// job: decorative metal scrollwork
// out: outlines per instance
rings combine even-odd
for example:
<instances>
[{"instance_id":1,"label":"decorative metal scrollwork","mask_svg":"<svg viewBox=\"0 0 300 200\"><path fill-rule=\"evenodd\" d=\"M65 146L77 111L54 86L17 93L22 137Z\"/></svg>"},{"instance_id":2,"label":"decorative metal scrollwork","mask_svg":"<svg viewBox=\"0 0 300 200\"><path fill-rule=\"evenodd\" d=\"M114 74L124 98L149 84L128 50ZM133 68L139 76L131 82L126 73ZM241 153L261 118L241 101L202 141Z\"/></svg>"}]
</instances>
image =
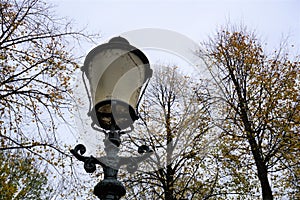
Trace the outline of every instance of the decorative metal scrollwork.
<instances>
[{"instance_id":1,"label":"decorative metal scrollwork","mask_svg":"<svg viewBox=\"0 0 300 200\"><path fill-rule=\"evenodd\" d=\"M73 149L69 151L79 160L83 162L84 162L84 167L85 171L89 173L93 173L96 169L96 164L100 164L101 165L100 161L96 159L96 158L92 156L88 157L82 155L86 152L86 149L84 145L80 144L79 144Z\"/></svg>"},{"instance_id":2,"label":"decorative metal scrollwork","mask_svg":"<svg viewBox=\"0 0 300 200\"><path fill-rule=\"evenodd\" d=\"M138 148L138 153L142 155L135 157L119 157L117 154L119 150L119 143L115 143L111 141L112 137L116 141L120 139L120 135L111 134L107 136L104 141L106 156L96 158L92 156L87 157L82 155L86 152L85 146L81 144L76 145L76 147L70 151L78 160L84 162L84 167L85 171L89 173L93 173L96 169L97 164L102 166L104 174L104 179L97 184L94 189L94 194L102 200L110 198L114 195L114 199L119 199L124 196L126 192L125 188L121 182L117 180L117 176L119 168L123 165L125 165L128 172L133 173L138 169L138 164L148 158L149 158L153 151L147 146L143 145Z\"/></svg>"},{"instance_id":3,"label":"decorative metal scrollwork","mask_svg":"<svg viewBox=\"0 0 300 200\"><path fill-rule=\"evenodd\" d=\"M152 150L151 150L149 146L145 145L142 145L138 147L138 153L141 154L146 153L150 153L154 151Z\"/></svg>"}]
</instances>

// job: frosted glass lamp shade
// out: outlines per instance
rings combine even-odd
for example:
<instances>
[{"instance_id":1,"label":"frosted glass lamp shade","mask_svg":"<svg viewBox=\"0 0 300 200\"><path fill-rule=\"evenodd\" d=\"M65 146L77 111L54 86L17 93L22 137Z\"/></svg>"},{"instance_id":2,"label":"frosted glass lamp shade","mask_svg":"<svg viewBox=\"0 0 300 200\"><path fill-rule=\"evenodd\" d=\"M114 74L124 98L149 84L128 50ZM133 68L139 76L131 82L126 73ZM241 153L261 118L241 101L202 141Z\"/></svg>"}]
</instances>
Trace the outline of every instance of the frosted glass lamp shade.
<instances>
[{"instance_id":1,"label":"frosted glass lamp shade","mask_svg":"<svg viewBox=\"0 0 300 200\"><path fill-rule=\"evenodd\" d=\"M107 130L111 130L115 129L120 130L129 128L138 117L136 112L139 100L141 97L141 90L143 89L145 82L153 75L147 58L143 52L133 46L131 46L127 40L121 37L114 37L109 42L96 47L91 51L90 51L85 60L84 65L84 69L89 80L90 90L93 105L92 114L92 118L94 122L102 128Z\"/></svg>"}]
</instances>

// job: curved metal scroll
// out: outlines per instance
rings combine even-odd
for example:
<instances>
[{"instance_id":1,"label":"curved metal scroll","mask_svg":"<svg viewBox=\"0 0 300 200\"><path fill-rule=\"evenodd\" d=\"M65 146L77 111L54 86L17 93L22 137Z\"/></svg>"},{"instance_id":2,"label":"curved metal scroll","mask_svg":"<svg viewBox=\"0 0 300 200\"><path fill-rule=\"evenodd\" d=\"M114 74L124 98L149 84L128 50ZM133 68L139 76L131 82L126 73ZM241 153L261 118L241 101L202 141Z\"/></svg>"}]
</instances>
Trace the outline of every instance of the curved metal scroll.
<instances>
[{"instance_id":1,"label":"curved metal scroll","mask_svg":"<svg viewBox=\"0 0 300 200\"><path fill-rule=\"evenodd\" d=\"M138 153L143 155L136 157L121 157L120 160L120 165L126 165L126 170L130 173L134 173L138 168L138 164L142 162L148 158L150 157L153 152L148 146L144 145L143 145L138 148Z\"/></svg>"},{"instance_id":2,"label":"curved metal scroll","mask_svg":"<svg viewBox=\"0 0 300 200\"><path fill-rule=\"evenodd\" d=\"M97 164L101 165L102 163L94 157L93 156L87 157L82 155L86 152L86 149L84 145L80 144L79 144L75 146L75 148L70 150L71 153L80 161L84 162L84 167L85 171L89 173L93 173L96 169L96 164Z\"/></svg>"},{"instance_id":3,"label":"curved metal scroll","mask_svg":"<svg viewBox=\"0 0 300 200\"><path fill-rule=\"evenodd\" d=\"M70 150L73 155L80 161L84 162L84 167L85 171L89 173L93 173L96 169L96 164L101 165L104 169L109 168L110 168L106 157L96 158L92 156L88 157L82 155L86 152L86 149L84 145L80 144L78 144L74 149ZM148 146L144 145L143 145L139 147L138 151L141 155L142 156L132 157L119 157L118 162L115 167L117 168L114 170L118 170L120 166L125 165L128 172L133 173L138 169L138 164L143 161L150 157L153 152Z\"/></svg>"}]
</instances>

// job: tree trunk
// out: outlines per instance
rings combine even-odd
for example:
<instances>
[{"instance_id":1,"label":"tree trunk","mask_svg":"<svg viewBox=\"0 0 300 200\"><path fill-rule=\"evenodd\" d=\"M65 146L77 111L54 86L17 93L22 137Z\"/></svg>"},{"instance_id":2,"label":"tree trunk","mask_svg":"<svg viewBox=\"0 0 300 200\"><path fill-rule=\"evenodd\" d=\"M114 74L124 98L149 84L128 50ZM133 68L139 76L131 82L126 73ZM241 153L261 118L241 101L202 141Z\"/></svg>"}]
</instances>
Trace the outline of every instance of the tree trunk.
<instances>
[{"instance_id":1,"label":"tree trunk","mask_svg":"<svg viewBox=\"0 0 300 200\"><path fill-rule=\"evenodd\" d=\"M165 200L174 200L174 195L173 197L174 189L174 184L173 180L174 174L170 163L167 167L166 183L167 181L166 186L167 186L165 192Z\"/></svg>"},{"instance_id":2,"label":"tree trunk","mask_svg":"<svg viewBox=\"0 0 300 200\"><path fill-rule=\"evenodd\" d=\"M268 177L267 167L260 154L255 139L251 133L249 133L247 137L251 147L251 151L253 155L257 169L257 172L259 180L261 185L262 191L262 196L263 200L273 200L273 196Z\"/></svg>"},{"instance_id":3,"label":"tree trunk","mask_svg":"<svg viewBox=\"0 0 300 200\"><path fill-rule=\"evenodd\" d=\"M261 186L262 192L262 196L263 200L273 200L273 196L272 192L268 178L268 173L266 164L263 159L262 155L260 154L260 150L254 136L254 131L252 131L251 125L247 115L247 112L245 108L244 103L242 103L241 105L242 120L244 124L245 130L247 133L247 138L250 145L252 154L254 158L257 169L257 173Z\"/></svg>"},{"instance_id":4,"label":"tree trunk","mask_svg":"<svg viewBox=\"0 0 300 200\"><path fill-rule=\"evenodd\" d=\"M262 196L263 200L273 200L273 196L272 192L268 178L268 173L266 164L263 159L262 155L260 154L260 150L257 143L255 139L255 133L252 128L251 123L248 117L248 110L246 96L246 88L242 89L234 74L234 73L229 67L229 72L236 89L238 97L240 114L247 136L247 138L251 148L251 152L254 158L257 169L257 172L259 180L261 185L262 191Z\"/></svg>"},{"instance_id":5,"label":"tree trunk","mask_svg":"<svg viewBox=\"0 0 300 200\"><path fill-rule=\"evenodd\" d=\"M172 169L172 165L173 147L173 141L171 125L171 105L170 98L167 103L166 118L166 123L167 141L167 161L166 172L167 170L166 177L166 185L165 196L165 200L174 200L174 170Z\"/></svg>"}]
</instances>

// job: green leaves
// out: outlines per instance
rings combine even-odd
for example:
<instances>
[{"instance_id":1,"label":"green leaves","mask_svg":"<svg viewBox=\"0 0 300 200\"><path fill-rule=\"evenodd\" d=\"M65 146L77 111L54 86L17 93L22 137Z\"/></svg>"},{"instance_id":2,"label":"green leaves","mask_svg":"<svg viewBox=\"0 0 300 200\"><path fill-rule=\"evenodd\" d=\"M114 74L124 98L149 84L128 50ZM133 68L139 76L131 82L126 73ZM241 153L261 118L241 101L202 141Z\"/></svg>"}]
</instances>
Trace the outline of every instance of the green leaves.
<instances>
[{"instance_id":1,"label":"green leaves","mask_svg":"<svg viewBox=\"0 0 300 200\"><path fill-rule=\"evenodd\" d=\"M26 199L45 199L47 196L48 190L46 173L42 171L38 167L32 158L27 157L23 156L21 151L7 151L5 152L0 152L0 157L3 159L0 165L0 199L13 199L17 200Z\"/></svg>"}]
</instances>

